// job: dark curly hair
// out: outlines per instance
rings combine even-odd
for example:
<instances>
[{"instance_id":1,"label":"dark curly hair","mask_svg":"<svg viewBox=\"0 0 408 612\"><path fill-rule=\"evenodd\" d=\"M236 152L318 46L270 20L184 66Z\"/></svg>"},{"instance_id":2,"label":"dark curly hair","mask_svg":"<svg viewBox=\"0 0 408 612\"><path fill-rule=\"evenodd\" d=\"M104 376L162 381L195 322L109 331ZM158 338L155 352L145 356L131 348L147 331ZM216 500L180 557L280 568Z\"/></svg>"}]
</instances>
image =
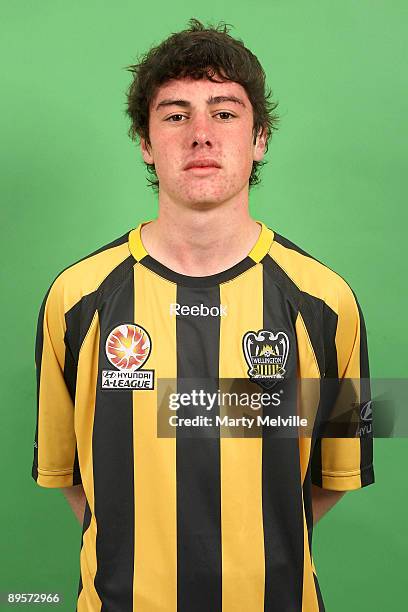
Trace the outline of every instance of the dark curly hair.
<instances>
[{"instance_id":1,"label":"dark curly hair","mask_svg":"<svg viewBox=\"0 0 408 612\"><path fill-rule=\"evenodd\" d=\"M265 153L268 149L268 142L279 121L278 115L274 112L278 104L270 99L273 92L265 86L265 73L257 57L245 47L242 40L231 37L226 22L220 22L216 27L210 24L207 28L197 19L191 18L188 23L188 28L180 32L174 33L156 47L152 47L146 54L141 57L139 63L124 67L133 74L133 80L126 93L127 101L125 113L131 118L131 124L128 134L133 141L139 136L149 144L149 113L150 103L159 87L170 79L189 77L196 79L206 78L214 82L219 82L214 76L219 75L224 80L229 80L242 84L252 105L254 121L253 126L254 144L260 127L267 132L267 136ZM260 182L259 170L267 161L254 161L249 181L249 189ZM146 180L157 192L159 185L154 164L146 164L148 172L156 178Z\"/></svg>"}]
</instances>

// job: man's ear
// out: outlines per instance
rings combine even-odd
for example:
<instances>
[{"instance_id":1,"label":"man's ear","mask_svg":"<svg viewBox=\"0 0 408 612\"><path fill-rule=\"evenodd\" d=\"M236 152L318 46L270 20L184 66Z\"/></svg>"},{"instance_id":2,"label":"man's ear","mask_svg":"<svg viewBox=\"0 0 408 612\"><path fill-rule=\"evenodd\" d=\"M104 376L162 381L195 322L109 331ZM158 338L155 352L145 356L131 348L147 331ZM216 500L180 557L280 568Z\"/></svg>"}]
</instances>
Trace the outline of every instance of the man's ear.
<instances>
[{"instance_id":1,"label":"man's ear","mask_svg":"<svg viewBox=\"0 0 408 612\"><path fill-rule=\"evenodd\" d=\"M258 131L258 134L254 145L253 156L254 161L261 161L265 153L266 146L267 134L266 129L261 127Z\"/></svg>"},{"instance_id":2,"label":"man's ear","mask_svg":"<svg viewBox=\"0 0 408 612\"><path fill-rule=\"evenodd\" d=\"M149 144L148 143L146 139L141 137L140 140L140 146L144 162L151 165L155 163L154 162L153 156L151 150L151 145Z\"/></svg>"}]
</instances>

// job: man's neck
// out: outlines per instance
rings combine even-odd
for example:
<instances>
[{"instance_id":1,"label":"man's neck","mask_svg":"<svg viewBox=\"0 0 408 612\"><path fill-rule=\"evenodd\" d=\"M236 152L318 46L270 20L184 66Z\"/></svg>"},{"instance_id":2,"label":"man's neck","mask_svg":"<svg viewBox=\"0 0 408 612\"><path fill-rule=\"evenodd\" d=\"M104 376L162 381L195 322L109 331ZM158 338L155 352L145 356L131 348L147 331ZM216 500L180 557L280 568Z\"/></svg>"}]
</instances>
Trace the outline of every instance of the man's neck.
<instances>
[{"instance_id":1,"label":"man's neck","mask_svg":"<svg viewBox=\"0 0 408 612\"><path fill-rule=\"evenodd\" d=\"M194 210L187 208L176 209L172 206L159 206L158 218L142 227L141 238L147 252L155 259L176 272L190 276L206 276L218 273L231 267L246 257L260 236L261 226L249 215L247 203L244 207L228 205L206 210Z\"/></svg>"}]
</instances>

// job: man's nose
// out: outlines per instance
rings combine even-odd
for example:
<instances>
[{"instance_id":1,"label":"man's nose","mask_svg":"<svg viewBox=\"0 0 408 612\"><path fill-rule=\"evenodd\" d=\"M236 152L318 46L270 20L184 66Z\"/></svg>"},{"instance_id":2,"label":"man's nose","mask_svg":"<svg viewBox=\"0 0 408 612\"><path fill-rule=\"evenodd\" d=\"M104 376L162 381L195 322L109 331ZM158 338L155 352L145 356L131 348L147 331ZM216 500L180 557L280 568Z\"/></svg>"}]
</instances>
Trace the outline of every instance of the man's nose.
<instances>
[{"instance_id":1,"label":"man's nose","mask_svg":"<svg viewBox=\"0 0 408 612\"><path fill-rule=\"evenodd\" d=\"M211 118L207 115L201 115L191 119L189 139L190 139L190 144L193 144L193 146L203 144L214 145L214 135L213 128L211 124Z\"/></svg>"}]
</instances>

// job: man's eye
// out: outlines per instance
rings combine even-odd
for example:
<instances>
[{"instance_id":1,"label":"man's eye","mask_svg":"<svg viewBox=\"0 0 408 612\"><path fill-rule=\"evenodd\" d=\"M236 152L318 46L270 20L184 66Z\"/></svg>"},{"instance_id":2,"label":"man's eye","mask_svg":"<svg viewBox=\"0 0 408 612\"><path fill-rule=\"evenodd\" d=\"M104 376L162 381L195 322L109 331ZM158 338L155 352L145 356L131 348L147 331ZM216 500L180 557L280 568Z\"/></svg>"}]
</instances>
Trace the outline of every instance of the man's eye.
<instances>
[{"instance_id":1,"label":"man's eye","mask_svg":"<svg viewBox=\"0 0 408 612\"><path fill-rule=\"evenodd\" d=\"M232 113L226 111L222 111L216 114L221 115L228 115L230 116L226 118L228 119L230 117L234 117L234 115L232 115Z\"/></svg>"},{"instance_id":2,"label":"man's eye","mask_svg":"<svg viewBox=\"0 0 408 612\"><path fill-rule=\"evenodd\" d=\"M171 116L166 119L166 121L170 121L171 120L175 118L173 117L184 117L184 115L180 114L175 114Z\"/></svg>"}]
</instances>

